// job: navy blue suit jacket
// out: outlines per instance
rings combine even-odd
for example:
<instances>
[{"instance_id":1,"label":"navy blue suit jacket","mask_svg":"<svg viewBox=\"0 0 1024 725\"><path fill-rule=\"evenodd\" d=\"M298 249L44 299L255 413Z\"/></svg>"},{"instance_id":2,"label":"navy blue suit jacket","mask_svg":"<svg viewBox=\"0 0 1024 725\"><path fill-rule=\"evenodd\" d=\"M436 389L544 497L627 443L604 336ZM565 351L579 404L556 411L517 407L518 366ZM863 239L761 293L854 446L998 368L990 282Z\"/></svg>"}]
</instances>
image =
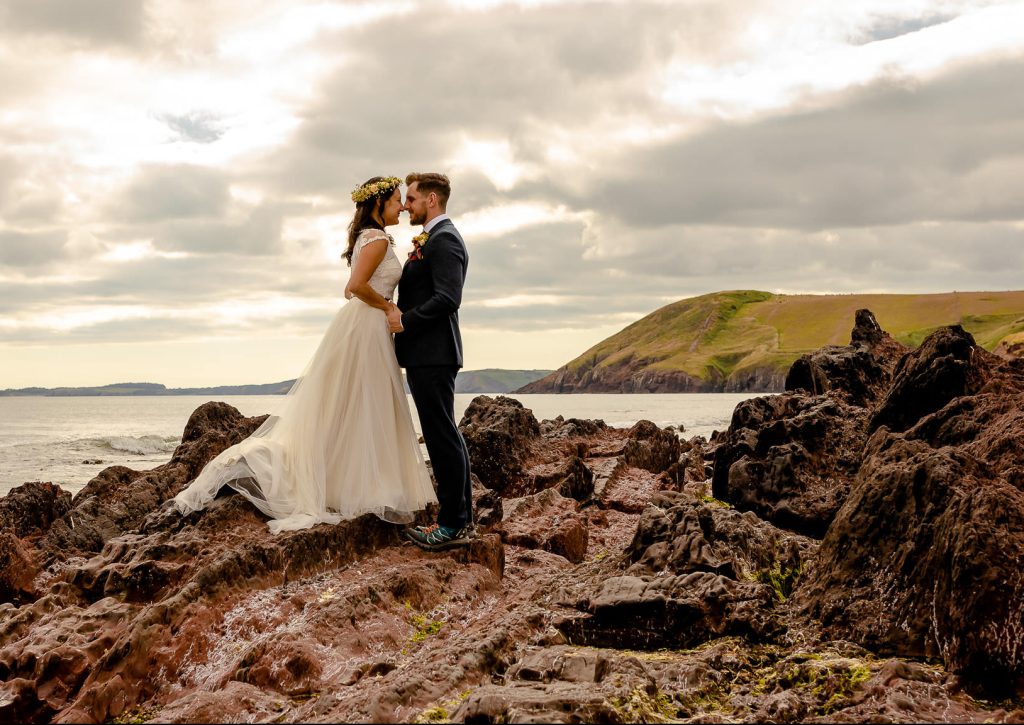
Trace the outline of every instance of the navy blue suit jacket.
<instances>
[{"instance_id":1,"label":"navy blue suit jacket","mask_svg":"<svg viewBox=\"0 0 1024 725\"><path fill-rule=\"evenodd\" d=\"M398 287L398 306L401 311L404 331L395 335L395 349L398 362L402 367L439 366L453 366L461 368L463 364L462 343L458 315L468 264L468 252L461 236L450 219L444 219L430 230L428 239L422 248L423 259L407 259Z\"/></svg>"}]
</instances>

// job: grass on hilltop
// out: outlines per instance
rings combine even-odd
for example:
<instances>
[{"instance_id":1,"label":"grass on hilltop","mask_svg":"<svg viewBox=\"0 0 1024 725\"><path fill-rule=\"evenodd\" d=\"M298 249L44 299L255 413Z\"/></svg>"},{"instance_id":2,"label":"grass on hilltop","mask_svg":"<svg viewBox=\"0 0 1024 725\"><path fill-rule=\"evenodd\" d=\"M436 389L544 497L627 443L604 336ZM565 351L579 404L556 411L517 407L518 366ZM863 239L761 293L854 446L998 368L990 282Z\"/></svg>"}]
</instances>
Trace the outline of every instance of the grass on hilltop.
<instances>
[{"instance_id":1,"label":"grass on hilltop","mask_svg":"<svg viewBox=\"0 0 1024 725\"><path fill-rule=\"evenodd\" d=\"M567 365L569 372L578 374L594 368L664 371L680 371L707 381L721 381L746 370L765 369L783 372L801 355L829 344L849 345L856 309L869 308L883 328L903 344L915 346L938 327L960 323L985 349L994 349L1000 342L1024 339L1024 291L1000 292L958 292L934 294L777 295L752 289L713 293L673 303L655 311L586 351Z\"/></svg>"}]
</instances>

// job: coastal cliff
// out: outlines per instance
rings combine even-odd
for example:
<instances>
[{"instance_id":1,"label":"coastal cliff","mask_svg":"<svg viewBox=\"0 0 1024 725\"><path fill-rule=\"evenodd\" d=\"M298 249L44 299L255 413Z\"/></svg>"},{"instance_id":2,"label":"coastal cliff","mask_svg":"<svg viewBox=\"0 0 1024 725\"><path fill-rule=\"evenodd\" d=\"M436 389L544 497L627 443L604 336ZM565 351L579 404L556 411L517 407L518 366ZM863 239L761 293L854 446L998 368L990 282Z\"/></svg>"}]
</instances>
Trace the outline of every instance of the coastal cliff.
<instances>
[{"instance_id":1,"label":"coastal cliff","mask_svg":"<svg viewBox=\"0 0 1024 725\"><path fill-rule=\"evenodd\" d=\"M1024 292L977 292L913 295L874 294L850 295L778 295L759 291L743 290L720 292L683 300L659 309L598 344L549 375L519 388L519 393L683 393L706 392L782 392L788 368L800 357L826 345L843 343L855 310L869 307L896 340L913 347L941 325L959 324L972 333L980 346L1008 357L1019 356L1024 348Z\"/></svg>"},{"instance_id":2,"label":"coastal cliff","mask_svg":"<svg viewBox=\"0 0 1024 725\"><path fill-rule=\"evenodd\" d=\"M180 517L168 502L219 451L248 435L262 422L217 402L196 409L170 462L150 471L108 468L73 498L52 484L26 483L0 500L0 720L40 722L392 721L540 722L875 721L1016 722L1024 719L1024 654L1019 647L1024 589L1024 361L989 354L962 326L942 327L913 348L888 335L869 311L860 310L847 344L827 346L798 358L787 371L782 394L746 400L735 409L729 428L708 441L643 421L626 430L595 420L538 420L515 399L479 396L460 423L474 465L474 509L482 536L470 547L434 555L402 544L397 528L371 517L271 536L262 516L239 496L224 494L203 511Z\"/></svg>"}]
</instances>

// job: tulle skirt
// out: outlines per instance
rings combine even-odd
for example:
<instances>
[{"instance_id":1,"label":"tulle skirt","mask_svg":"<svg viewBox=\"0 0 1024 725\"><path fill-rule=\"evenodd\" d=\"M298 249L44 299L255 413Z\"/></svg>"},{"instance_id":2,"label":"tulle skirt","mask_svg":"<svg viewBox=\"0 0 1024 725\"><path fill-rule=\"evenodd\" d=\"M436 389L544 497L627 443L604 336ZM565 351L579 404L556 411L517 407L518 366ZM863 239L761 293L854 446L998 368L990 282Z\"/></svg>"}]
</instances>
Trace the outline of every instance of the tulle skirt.
<instances>
[{"instance_id":1,"label":"tulle skirt","mask_svg":"<svg viewBox=\"0 0 1024 725\"><path fill-rule=\"evenodd\" d=\"M333 523L371 513L392 523L411 523L416 513L437 500L421 453L384 313L354 298L339 309L307 367L288 393L280 410L248 438L220 453L174 501L179 511L187 513L205 508L223 486L229 485L272 519L269 523L272 532L305 528L324 522Z\"/></svg>"}]
</instances>

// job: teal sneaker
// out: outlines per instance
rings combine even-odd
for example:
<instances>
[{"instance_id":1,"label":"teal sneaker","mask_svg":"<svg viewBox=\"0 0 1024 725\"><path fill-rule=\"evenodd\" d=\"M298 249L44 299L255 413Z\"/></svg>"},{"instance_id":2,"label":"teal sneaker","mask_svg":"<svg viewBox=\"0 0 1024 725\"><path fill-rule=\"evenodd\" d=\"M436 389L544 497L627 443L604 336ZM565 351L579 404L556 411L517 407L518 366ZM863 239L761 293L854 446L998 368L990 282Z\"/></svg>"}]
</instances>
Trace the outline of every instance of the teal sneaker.
<instances>
[{"instance_id":1,"label":"teal sneaker","mask_svg":"<svg viewBox=\"0 0 1024 725\"><path fill-rule=\"evenodd\" d=\"M471 525L458 529L436 525L426 529L416 528L406 529L405 534L408 539L421 548L428 551L439 551L468 545L474 537L475 531Z\"/></svg>"}]
</instances>

